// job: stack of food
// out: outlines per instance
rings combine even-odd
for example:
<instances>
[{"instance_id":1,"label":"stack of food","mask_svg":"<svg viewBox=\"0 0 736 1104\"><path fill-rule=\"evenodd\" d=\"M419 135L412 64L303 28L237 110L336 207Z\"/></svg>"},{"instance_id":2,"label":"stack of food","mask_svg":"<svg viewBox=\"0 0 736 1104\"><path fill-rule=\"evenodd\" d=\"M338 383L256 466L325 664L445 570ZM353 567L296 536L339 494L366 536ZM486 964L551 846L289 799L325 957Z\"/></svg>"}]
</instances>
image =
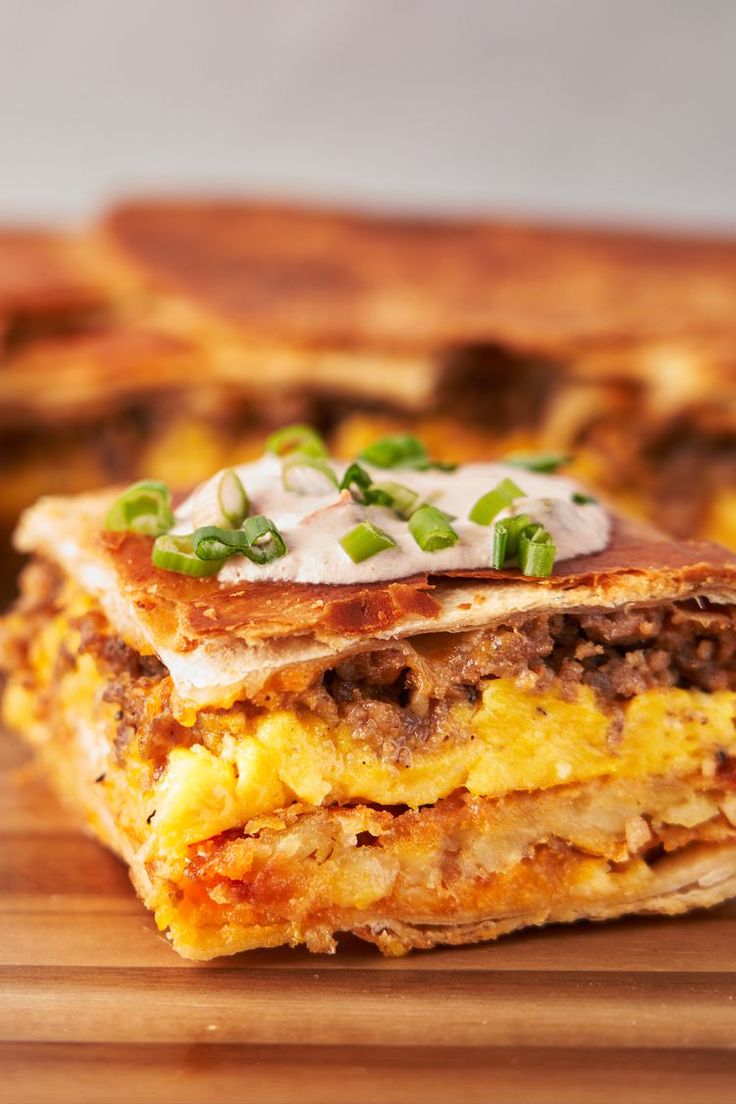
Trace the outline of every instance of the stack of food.
<instances>
[{"instance_id":1,"label":"stack of food","mask_svg":"<svg viewBox=\"0 0 736 1104\"><path fill-rule=\"evenodd\" d=\"M32 558L1 631L5 721L28 739L51 782L89 828L128 862L137 890L181 953L197 959L286 942L329 952L340 932L352 931L393 955L414 947L488 939L523 926L636 911L676 913L736 893L736 555L694 537L713 532L735 542L736 384L736 244L488 223L376 218L251 204L138 203L122 206L83 239L9 235L0 274L2 429L14 494L8 515L39 490L68 492L140 476L132 486L45 497L22 516L15 546Z\"/></svg>"}]
</instances>

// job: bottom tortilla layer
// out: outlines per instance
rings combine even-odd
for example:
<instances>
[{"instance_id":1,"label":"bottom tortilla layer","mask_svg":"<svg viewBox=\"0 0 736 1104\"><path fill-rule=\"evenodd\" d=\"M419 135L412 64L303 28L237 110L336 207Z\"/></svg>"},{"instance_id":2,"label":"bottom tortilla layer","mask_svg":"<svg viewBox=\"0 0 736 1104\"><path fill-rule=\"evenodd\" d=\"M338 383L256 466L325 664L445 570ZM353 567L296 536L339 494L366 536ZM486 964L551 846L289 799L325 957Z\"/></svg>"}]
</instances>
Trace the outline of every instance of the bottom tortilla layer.
<instances>
[{"instance_id":1,"label":"bottom tortilla layer","mask_svg":"<svg viewBox=\"0 0 736 1104\"><path fill-rule=\"evenodd\" d=\"M134 845L105 803L104 788L85 780L83 747L51 738L40 750L42 765L61 796L83 813L87 825L128 863L136 889L180 954L199 961L261 947L304 943L312 952L333 952L339 932L350 932L377 945L384 954L399 955L413 949L488 940L524 927L583 919L602 920L630 913L678 913L719 903L736 893L736 781L729 768L716 778L650 779L642 782L599 780L491 800L458 791L433 805L417 809L293 805L186 848L186 853L166 855L146 842Z\"/></svg>"}]
</instances>

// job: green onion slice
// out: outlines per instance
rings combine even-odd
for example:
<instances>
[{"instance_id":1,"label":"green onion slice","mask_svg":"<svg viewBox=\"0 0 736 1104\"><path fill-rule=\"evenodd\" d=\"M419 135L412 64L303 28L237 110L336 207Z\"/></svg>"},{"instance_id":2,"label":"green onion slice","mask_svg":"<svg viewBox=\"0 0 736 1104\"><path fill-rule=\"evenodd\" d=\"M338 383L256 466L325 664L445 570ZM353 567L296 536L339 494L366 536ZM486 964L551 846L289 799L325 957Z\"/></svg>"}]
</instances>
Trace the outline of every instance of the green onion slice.
<instances>
[{"instance_id":1,"label":"green onion slice","mask_svg":"<svg viewBox=\"0 0 736 1104\"><path fill-rule=\"evenodd\" d=\"M282 482L285 489L292 492L303 495L320 495L334 492L338 487L338 480L336 474L327 462L321 457L301 452L294 452L287 455L283 462L282 471Z\"/></svg>"},{"instance_id":2,"label":"green onion slice","mask_svg":"<svg viewBox=\"0 0 736 1104\"><path fill-rule=\"evenodd\" d=\"M531 524L531 520L528 514L521 514L498 521L494 525L491 563L493 568L499 570L515 561L518 552L520 535L523 529Z\"/></svg>"},{"instance_id":3,"label":"green onion slice","mask_svg":"<svg viewBox=\"0 0 736 1104\"><path fill-rule=\"evenodd\" d=\"M390 496L377 485L373 483L370 474L357 463L352 463L346 470L339 487L340 490L348 490L356 501L365 505L374 505L391 506Z\"/></svg>"},{"instance_id":4,"label":"green onion slice","mask_svg":"<svg viewBox=\"0 0 736 1104\"><path fill-rule=\"evenodd\" d=\"M574 492L571 497L572 502L579 505L596 504L598 503L598 499L588 494L578 492Z\"/></svg>"},{"instance_id":5,"label":"green onion slice","mask_svg":"<svg viewBox=\"0 0 736 1104\"><path fill-rule=\"evenodd\" d=\"M282 428L270 435L266 442L265 448L267 452L271 452L282 457L294 452L305 454L316 457L325 457L329 454L327 447L321 436L311 427L305 424L294 424Z\"/></svg>"},{"instance_id":6,"label":"green onion slice","mask_svg":"<svg viewBox=\"0 0 736 1104\"><path fill-rule=\"evenodd\" d=\"M166 534L158 536L154 543L151 556L153 564L158 567L170 571L195 577L204 577L214 575L224 563L224 559L206 561L200 558L194 551L192 534L177 536Z\"/></svg>"},{"instance_id":7,"label":"green onion slice","mask_svg":"<svg viewBox=\"0 0 736 1104\"><path fill-rule=\"evenodd\" d=\"M358 463L351 463L346 470L339 485L339 490L348 490L357 501L364 503L366 491L370 488L372 482L371 477Z\"/></svg>"},{"instance_id":8,"label":"green onion slice","mask_svg":"<svg viewBox=\"0 0 736 1104\"><path fill-rule=\"evenodd\" d=\"M459 539L458 535L449 523L448 515L436 507L429 505L422 505L412 513L409 519L409 529L415 541L423 551L434 552L454 545Z\"/></svg>"},{"instance_id":9,"label":"green onion slice","mask_svg":"<svg viewBox=\"0 0 736 1104\"><path fill-rule=\"evenodd\" d=\"M222 561L228 557L237 554L242 554L255 563L262 565L279 558L286 553L286 547L280 533L271 520L263 515L256 515L245 520L241 529L231 530L213 526L202 527L193 534L192 541L197 556L204 561Z\"/></svg>"},{"instance_id":10,"label":"green onion slice","mask_svg":"<svg viewBox=\"0 0 736 1104\"><path fill-rule=\"evenodd\" d=\"M424 470L431 464L423 443L413 435L407 434L398 434L384 437L374 442L361 452L358 458L377 467L386 469L391 468L408 468L418 470Z\"/></svg>"},{"instance_id":11,"label":"green onion slice","mask_svg":"<svg viewBox=\"0 0 736 1104\"><path fill-rule=\"evenodd\" d=\"M493 567L498 570L511 565L518 565L524 575L541 577L550 575L555 561L556 549L550 533L539 523L532 522L528 515L524 514L497 521L494 528L491 562Z\"/></svg>"},{"instance_id":12,"label":"green onion slice","mask_svg":"<svg viewBox=\"0 0 736 1104\"><path fill-rule=\"evenodd\" d=\"M240 478L232 468L228 468L221 475L217 489L217 500L218 506L224 520L234 528L240 526L247 515L249 507L249 501L247 493Z\"/></svg>"},{"instance_id":13,"label":"green onion slice","mask_svg":"<svg viewBox=\"0 0 736 1104\"><path fill-rule=\"evenodd\" d=\"M501 481L490 491L477 500L469 514L469 519L479 525L489 525L501 511L507 507L516 499L523 496L524 492L511 480L506 478Z\"/></svg>"},{"instance_id":14,"label":"green onion slice","mask_svg":"<svg viewBox=\"0 0 736 1104\"><path fill-rule=\"evenodd\" d=\"M377 499L372 504L386 505L396 513L402 519L406 520L421 506L419 493L404 485L390 481L372 484L371 491L373 495L384 496L388 500L384 503Z\"/></svg>"},{"instance_id":15,"label":"green onion slice","mask_svg":"<svg viewBox=\"0 0 736 1104\"><path fill-rule=\"evenodd\" d=\"M354 563L359 563L396 544L392 537L368 521L364 521L357 525L340 540L340 545Z\"/></svg>"},{"instance_id":16,"label":"green onion slice","mask_svg":"<svg viewBox=\"0 0 736 1104\"><path fill-rule=\"evenodd\" d=\"M280 533L272 521L264 515L257 515L247 519L242 527L249 541L249 547L245 553L247 557L257 564L264 564L282 557L287 551L285 543Z\"/></svg>"},{"instance_id":17,"label":"green onion slice","mask_svg":"<svg viewBox=\"0 0 736 1104\"><path fill-rule=\"evenodd\" d=\"M126 489L110 506L105 519L105 528L114 531L127 531L143 535L156 537L166 532L173 526L175 521L171 508L171 499L169 490L165 483L158 481L139 481Z\"/></svg>"},{"instance_id":18,"label":"green onion slice","mask_svg":"<svg viewBox=\"0 0 736 1104\"><path fill-rule=\"evenodd\" d=\"M545 577L550 575L555 561L556 549L549 532L540 525L529 526L520 533L518 556L519 567L525 576Z\"/></svg>"},{"instance_id":19,"label":"green onion slice","mask_svg":"<svg viewBox=\"0 0 736 1104\"><path fill-rule=\"evenodd\" d=\"M570 454L556 453L542 453L538 454L513 454L502 459L504 463L534 472L545 473L552 473L562 467L571 463L573 458Z\"/></svg>"}]
</instances>

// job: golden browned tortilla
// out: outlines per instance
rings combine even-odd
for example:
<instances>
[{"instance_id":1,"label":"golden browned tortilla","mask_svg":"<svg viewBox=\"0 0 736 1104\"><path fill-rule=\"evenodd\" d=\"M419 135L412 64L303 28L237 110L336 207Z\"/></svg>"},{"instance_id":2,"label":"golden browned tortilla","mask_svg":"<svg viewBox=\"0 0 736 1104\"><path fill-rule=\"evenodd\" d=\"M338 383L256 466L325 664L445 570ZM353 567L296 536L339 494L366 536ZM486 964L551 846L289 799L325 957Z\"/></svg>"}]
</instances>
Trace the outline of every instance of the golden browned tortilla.
<instances>
[{"instance_id":1,"label":"golden browned tortilla","mask_svg":"<svg viewBox=\"0 0 736 1104\"><path fill-rule=\"evenodd\" d=\"M172 290L233 321L249 333L317 345L438 347L490 342L550 354L592 344L635 343L664 338L736 335L736 242L713 237L631 232L486 219L395 216L263 202L162 200L123 203L109 214L105 225L112 239L163 289Z\"/></svg>"},{"instance_id":2,"label":"golden browned tortilla","mask_svg":"<svg viewBox=\"0 0 736 1104\"><path fill-rule=\"evenodd\" d=\"M86 258L81 243L73 236L48 229L0 227L0 337L27 330L43 333L58 327L64 328L82 320L88 320L90 315L104 305L107 299L104 283Z\"/></svg>"}]
</instances>

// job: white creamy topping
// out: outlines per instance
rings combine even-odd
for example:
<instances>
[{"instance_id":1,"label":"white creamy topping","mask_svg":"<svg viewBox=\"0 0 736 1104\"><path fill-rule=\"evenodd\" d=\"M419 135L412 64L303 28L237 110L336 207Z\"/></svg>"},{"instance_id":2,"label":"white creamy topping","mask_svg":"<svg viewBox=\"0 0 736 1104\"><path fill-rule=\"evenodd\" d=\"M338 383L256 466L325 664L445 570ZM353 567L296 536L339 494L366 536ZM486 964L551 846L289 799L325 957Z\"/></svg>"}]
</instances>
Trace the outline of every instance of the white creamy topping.
<instances>
[{"instance_id":1,"label":"white creamy topping","mask_svg":"<svg viewBox=\"0 0 736 1104\"><path fill-rule=\"evenodd\" d=\"M507 477L526 493L493 520L524 513L547 528L556 546L556 561L599 551L606 547L610 533L610 515L597 503L575 504L571 496L584 490L568 477L535 473L503 463L475 463L463 465L451 472L439 471L384 470L361 464L376 482L392 481L403 484L453 517L451 524L460 538L454 546L432 553L422 551L410 534L407 522L385 507L358 505L347 491L333 491L320 495L302 495L285 490L282 483L282 461L276 456L268 455L235 468L250 498L250 514L264 514L273 521L286 543L287 555L261 566L238 554L228 559L217 576L223 582L277 580L304 583L353 583L397 579L418 573L489 567L494 525L482 526L468 520L468 514L478 499ZM356 565L341 547L340 540L362 520L369 520L392 537L397 544ZM177 510L175 534L192 532L194 502L209 498L221 477L221 471L195 491ZM333 469L340 480L348 464L330 460Z\"/></svg>"}]
</instances>

